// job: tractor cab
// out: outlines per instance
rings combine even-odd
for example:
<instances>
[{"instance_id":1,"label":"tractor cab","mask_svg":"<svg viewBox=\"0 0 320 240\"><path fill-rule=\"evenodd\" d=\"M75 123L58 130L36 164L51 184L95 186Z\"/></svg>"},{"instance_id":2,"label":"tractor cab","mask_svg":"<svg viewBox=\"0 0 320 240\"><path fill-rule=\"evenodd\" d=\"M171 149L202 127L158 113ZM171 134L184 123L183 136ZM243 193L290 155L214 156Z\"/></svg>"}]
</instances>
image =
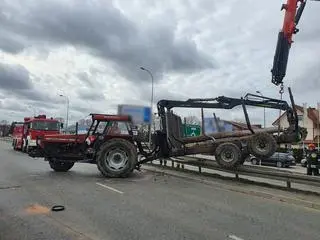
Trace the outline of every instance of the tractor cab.
<instances>
[{"instance_id":1,"label":"tractor cab","mask_svg":"<svg viewBox=\"0 0 320 240\"><path fill-rule=\"evenodd\" d=\"M132 123L130 116L120 115L93 114L90 114L92 118L92 122L90 126L86 135L85 142L87 146L93 146L95 142L104 142L110 139L115 137L124 139L128 140L132 142L134 141L134 136L138 135L138 133L135 129Z\"/></svg>"}]
</instances>

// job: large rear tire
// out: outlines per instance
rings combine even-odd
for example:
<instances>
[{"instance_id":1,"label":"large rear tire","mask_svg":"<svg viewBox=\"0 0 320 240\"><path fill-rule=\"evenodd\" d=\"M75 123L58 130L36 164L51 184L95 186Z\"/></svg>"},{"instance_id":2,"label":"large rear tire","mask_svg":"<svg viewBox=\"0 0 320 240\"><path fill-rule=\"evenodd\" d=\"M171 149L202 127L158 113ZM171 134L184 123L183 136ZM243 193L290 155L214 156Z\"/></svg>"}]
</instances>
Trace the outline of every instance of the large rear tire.
<instances>
[{"instance_id":1,"label":"large rear tire","mask_svg":"<svg viewBox=\"0 0 320 240\"><path fill-rule=\"evenodd\" d=\"M54 159L50 159L49 162L50 167L55 171L58 172L66 172L70 170L74 165L74 162L59 161L59 160Z\"/></svg>"},{"instance_id":2,"label":"large rear tire","mask_svg":"<svg viewBox=\"0 0 320 240\"><path fill-rule=\"evenodd\" d=\"M258 158L267 158L272 156L275 152L277 148L277 144L276 141L273 136L267 133L258 133L253 135L248 141L248 149L251 154Z\"/></svg>"},{"instance_id":3,"label":"large rear tire","mask_svg":"<svg viewBox=\"0 0 320 240\"><path fill-rule=\"evenodd\" d=\"M136 165L137 159L137 152L136 148L134 144L124 139L116 138L112 138L114 139L109 140L101 146L96 158L97 166L100 172L106 177L110 177L114 178L121 177L128 177L133 171Z\"/></svg>"},{"instance_id":4,"label":"large rear tire","mask_svg":"<svg viewBox=\"0 0 320 240\"><path fill-rule=\"evenodd\" d=\"M236 144L232 143L221 143L217 148L215 152L215 156L216 160L219 165L227 168L231 168L235 167L239 165L242 159L241 156L241 151L239 147Z\"/></svg>"}]
</instances>

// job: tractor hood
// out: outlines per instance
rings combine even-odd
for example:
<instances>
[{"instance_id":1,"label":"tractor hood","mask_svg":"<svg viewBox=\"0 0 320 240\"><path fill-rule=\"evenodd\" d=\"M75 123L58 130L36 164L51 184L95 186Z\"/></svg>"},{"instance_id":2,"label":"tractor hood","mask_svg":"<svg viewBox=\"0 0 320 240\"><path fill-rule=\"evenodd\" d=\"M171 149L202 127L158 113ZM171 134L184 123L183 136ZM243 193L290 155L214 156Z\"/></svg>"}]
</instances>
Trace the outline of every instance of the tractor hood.
<instances>
[{"instance_id":1,"label":"tractor hood","mask_svg":"<svg viewBox=\"0 0 320 240\"><path fill-rule=\"evenodd\" d=\"M77 134L79 135L71 134L45 134L41 139L42 142L52 142L67 143L84 142L86 135L87 134Z\"/></svg>"}]
</instances>

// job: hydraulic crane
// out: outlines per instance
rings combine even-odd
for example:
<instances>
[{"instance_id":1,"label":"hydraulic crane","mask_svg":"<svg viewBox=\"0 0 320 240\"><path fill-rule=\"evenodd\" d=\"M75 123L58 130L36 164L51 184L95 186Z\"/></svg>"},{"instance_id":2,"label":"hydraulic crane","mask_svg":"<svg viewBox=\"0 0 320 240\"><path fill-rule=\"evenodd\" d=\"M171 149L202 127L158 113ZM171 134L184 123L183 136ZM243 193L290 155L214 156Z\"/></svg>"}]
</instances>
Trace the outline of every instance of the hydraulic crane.
<instances>
[{"instance_id":1,"label":"hydraulic crane","mask_svg":"<svg viewBox=\"0 0 320 240\"><path fill-rule=\"evenodd\" d=\"M293 41L293 35L299 32L297 26L301 17L307 2L307 0L287 0L287 3L282 5L281 10L285 10L285 14L284 19L282 30L278 33L278 40L277 44L273 63L273 67L271 71L272 73L272 84L279 85L283 83L284 76L285 78L290 48ZM313 1L320 1L320 0L310 0Z\"/></svg>"}]
</instances>

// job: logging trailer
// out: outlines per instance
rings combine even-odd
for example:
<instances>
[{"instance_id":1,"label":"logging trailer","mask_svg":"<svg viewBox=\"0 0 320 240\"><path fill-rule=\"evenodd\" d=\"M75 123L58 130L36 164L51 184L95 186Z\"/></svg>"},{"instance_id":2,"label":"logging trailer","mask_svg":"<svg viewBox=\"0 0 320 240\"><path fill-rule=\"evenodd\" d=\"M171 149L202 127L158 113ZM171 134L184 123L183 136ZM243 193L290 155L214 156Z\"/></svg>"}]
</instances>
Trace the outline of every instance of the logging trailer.
<instances>
[{"instance_id":1,"label":"logging trailer","mask_svg":"<svg viewBox=\"0 0 320 240\"><path fill-rule=\"evenodd\" d=\"M158 159L202 153L214 155L219 165L226 168L235 168L243 163L246 157L250 154L260 158L269 157L276 151L277 143L292 143L302 141L306 136L306 129L298 126L298 119L292 94L289 87L291 106L285 101L252 94L248 94L242 98L233 98L222 96L211 99L190 99L186 101L160 100L157 105L161 123L161 129L155 132L153 136L152 150L145 151L140 140L139 135L129 116L98 114L91 114L92 124L86 134L59 134L50 134L40 137L37 141L37 151L28 153L32 157L43 157L55 171L67 171L73 167L74 163L79 162L96 164L103 175L109 177L126 177L135 169L139 169L142 164ZM171 109L176 107L187 108L231 109L237 106L242 106L247 125L249 131L217 133L197 137L181 138L178 133L173 131L173 127L181 124L181 119L172 113ZM289 127L285 129L275 128L260 129L256 131L252 130L246 106L264 107L286 111Z\"/></svg>"}]
</instances>

